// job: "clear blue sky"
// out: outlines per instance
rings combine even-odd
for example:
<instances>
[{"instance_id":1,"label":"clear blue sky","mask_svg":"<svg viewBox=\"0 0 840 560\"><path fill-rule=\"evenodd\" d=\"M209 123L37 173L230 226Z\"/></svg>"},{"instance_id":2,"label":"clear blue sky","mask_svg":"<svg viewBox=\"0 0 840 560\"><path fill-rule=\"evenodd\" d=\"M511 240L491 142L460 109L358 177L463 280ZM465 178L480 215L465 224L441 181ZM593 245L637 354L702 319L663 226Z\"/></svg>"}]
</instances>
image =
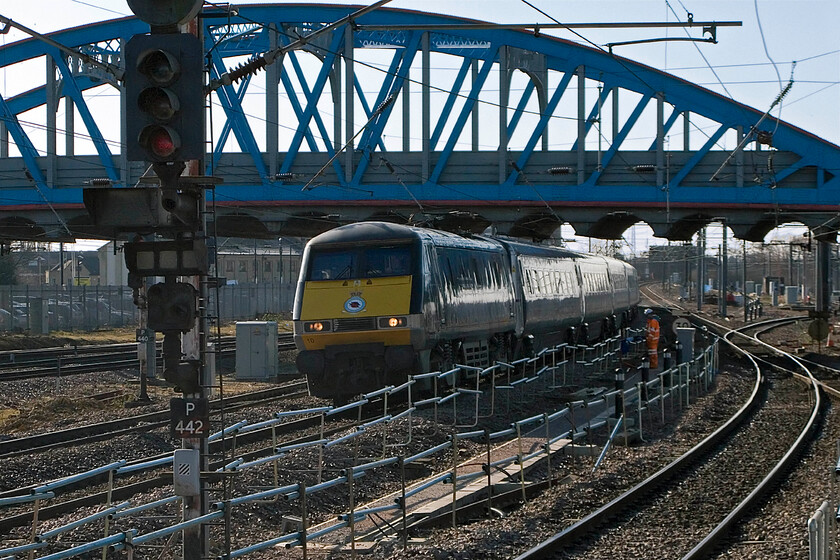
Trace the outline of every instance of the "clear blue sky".
<instances>
[{"instance_id":1,"label":"clear blue sky","mask_svg":"<svg viewBox=\"0 0 840 560\"><path fill-rule=\"evenodd\" d=\"M840 16L840 3L836 0L548 0L527 0L531 4L562 23L587 22L684 21L690 11L695 20L742 21L744 26L718 29L718 44L662 43L622 47L616 53L669 72L762 110L767 108L790 77L795 60L794 86L782 105L773 114L829 141L840 144L840 36L836 29ZM15 2L7 0L0 4L0 14L43 33L96 21L132 15L125 0L43 0ZM394 0L387 7L413 9L506 23L533 23L551 21L522 0ZM685 37L683 29L659 30L648 29L606 30L578 30L582 38L568 31L545 31L575 41L604 45L609 42L668 36ZM7 95L21 91L23 76L7 72L0 73L0 93ZM0 38L3 44L26 37L13 30ZM43 65L33 71L43 84ZM334 3L358 4L363 3L335 0ZM691 32L694 37L701 35L696 29Z\"/></svg>"}]
</instances>

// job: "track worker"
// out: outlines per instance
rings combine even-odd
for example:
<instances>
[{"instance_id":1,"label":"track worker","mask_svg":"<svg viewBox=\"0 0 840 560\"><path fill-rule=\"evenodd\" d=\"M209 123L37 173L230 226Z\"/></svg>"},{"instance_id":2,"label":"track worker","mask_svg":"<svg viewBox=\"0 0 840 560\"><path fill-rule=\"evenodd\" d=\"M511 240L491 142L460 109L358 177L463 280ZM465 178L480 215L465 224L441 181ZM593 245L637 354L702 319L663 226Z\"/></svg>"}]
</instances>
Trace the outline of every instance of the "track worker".
<instances>
[{"instance_id":1,"label":"track worker","mask_svg":"<svg viewBox=\"0 0 840 560\"><path fill-rule=\"evenodd\" d=\"M658 367L658 350L660 334L660 326L659 319L654 313L652 309L649 308L644 311L646 318L646 339L648 351L649 363L649 369L655 369Z\"/></svg>"}]
</instances>

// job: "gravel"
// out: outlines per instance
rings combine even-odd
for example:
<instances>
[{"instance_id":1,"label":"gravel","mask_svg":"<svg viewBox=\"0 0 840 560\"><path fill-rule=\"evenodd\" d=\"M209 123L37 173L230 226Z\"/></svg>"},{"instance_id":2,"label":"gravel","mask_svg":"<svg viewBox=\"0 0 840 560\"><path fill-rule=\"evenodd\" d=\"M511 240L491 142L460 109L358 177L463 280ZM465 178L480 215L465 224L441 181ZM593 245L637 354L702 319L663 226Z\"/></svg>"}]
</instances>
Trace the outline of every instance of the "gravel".
<instances>
[{"instance_id":1,"label":"gravel","mask_svg":"<svg viewBox=\"0 0 840 560\"><path fill-rule=\"evenodd\" d=\"M552 462L554 479L562 482L538 497L505 512L505 519L479 519L456 528L415 532L408 550L403 550L399 541L383 541L368 554L368 558L442 558L498 559L514 557L638 482L702 439L740 407L752 386L751 376L737 368L726 367L709 394L701 397L688 409L669 417L665 425L645 425L645 443L628 447L614 446L597 472L592 474L592 458L564 458ZM808 558L805 526L807 519L831 493L836 440L840 439L840 423L831 407L823 435L773 498L742 526L722 558ZM18 417L28 419L23 429L0 429L8 437L138 413L138 409L123 409L121 403L86 405L81 415L78 406L83 396L121 386L133 394L132 376L122 373L74 376L72 384L63 379L57 391L53 380L5 383L0 406L20 411ZM55 450L33 456L24 456L0 462L3 473L0 489L14 488L72 474L122 458L146 456L172 450L175 444L164 430L135 436L124 436L82 448ZM298 515L298 505L279 502L238 509L232 525L232 549L278 536L285 516ZM302 449L283 461L278 483L317 482L315 451ZM313 522L327 519L348 506L346 491L316 494L308 503ZM358 503L381 493L398 490L400 483L395 471L384 469L378 475L366 476L356 499ZM427 418L415 418L412 430L412 444L406 451L425 449L442 441L441 429ZM274 483L270 465L237 475L232 484L233 495L240 495ZM133 519L113 526L112 531L134 526L143 532L171 524L176 508L156 511L154 517ZM381 456L383 433L373 428L358 440L358 456ZM228 416L228 423L244 417L254 421L269 417L278 407L272 404ZM331 477L353 459L344 451L325 455L325 464ZM272 550L247 556L254 559L303 558L300 548L280 552ZM558 409L557 401L532 402L527 410L512 410L512 418L521 418L535 411ZM101 509L95 507L58 519L40 522L42 531ZM79 529L67 534L65 542L102 537L101 526L96 530ZM351 558L350 552L310 550L310 557ZM155 387L158 408L165 408L172 391ZM170 495L171 488L158 488L143 496L143 502ZM325 403L307 397L287 406L294 409ZM449 453L436 459L435 471L445 470L452 458ZM78 408L66 412L51 399L69 399ZM480 445L463 441L463 456L480 452ZM214 528L212 534L217 553L224 542L221 528ZM389 444L405 438L406 428L391 430ZM160 549L141 552L134 558L159 557ZM507 424L511 418L496 417L491 430ZM9 537L27 537L29 528L22 528ZM637 541L651 545L652 536L641 534ZM235 383L226 383L226 390L235 390Z\"/></svg>"}]
</instances>

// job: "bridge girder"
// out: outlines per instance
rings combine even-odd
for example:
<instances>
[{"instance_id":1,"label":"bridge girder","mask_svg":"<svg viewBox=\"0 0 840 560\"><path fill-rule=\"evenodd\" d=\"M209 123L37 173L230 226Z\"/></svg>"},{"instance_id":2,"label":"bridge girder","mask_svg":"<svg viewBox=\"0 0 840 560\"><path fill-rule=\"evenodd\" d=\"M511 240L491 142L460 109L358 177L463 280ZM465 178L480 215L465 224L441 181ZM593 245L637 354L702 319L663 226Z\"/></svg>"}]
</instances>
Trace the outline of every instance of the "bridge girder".
<instances>
[{"instance_id":1,"label":"bridge girder","mask_svg":"<svg viewBox=\"0 0 840 560\"><path fill-rule=\"evenodd\" d=\"M578 234L617 240L630 225L644 220L659 237L685 241L707 222L724 221L739 238L758 242L775 226L789 222L834 228L840 194L840 148L787 123L760 122L762 112L650 67L574 43L526 31L437 28L463 19L405 10L381 9L313 40L300 50L289 52L267 68L264 81L255 77L217 90L211 98L224 122L214 125L213 146L205 159L206 171L225 180L215 191L217 230L246 236L309 235L351 221L384 218L472 232L491 224L500 232L541 239L551 236L563 222L571 223ZM93 227L80 204L85 181L108 176L117 188L134 187L146 166L127 162L122 148L127 140L113 113L95 110L83 93L116 80L34 39L0 47L0 67L47 57L45 85L0 102L0 185L7 197L0 207L0 238L51 240L119 235ZM232 18L201 18L205 44L211 55L210 77L219 77L243 57L265 52L347 15L353 9L344 5L244 5ZM120 64L122 42L149 28L132 17L56 32L51 38L106 62ZM665 135L678 136L677 123L682 119L684 133L698 115L712 132L699 143L685 135L682 150L665 150ZM38 106L48 107L46 146L35 144L21 115ZM79 115L96 154L76 154L74 115ZM65 155L56 156L58 99L66 100ZM656 129L643 150L630 139L636 127ZM719 146L724 137L739 143L746 133L748 141L734 153ZM265 117L247 115L254 95L261 99ZM454 76L433 70L445 60L456 71ZM758 132L771 135L772 148L757 142ZM8 157L9 133L20 155ZM399 30L404 24L422 24L424 29ZM601 130L600 123L611 124L612 133ZM571 140L560 150L556 139ZM599 135L608 145L597 150Z\"/></svg>"}]
</instances>

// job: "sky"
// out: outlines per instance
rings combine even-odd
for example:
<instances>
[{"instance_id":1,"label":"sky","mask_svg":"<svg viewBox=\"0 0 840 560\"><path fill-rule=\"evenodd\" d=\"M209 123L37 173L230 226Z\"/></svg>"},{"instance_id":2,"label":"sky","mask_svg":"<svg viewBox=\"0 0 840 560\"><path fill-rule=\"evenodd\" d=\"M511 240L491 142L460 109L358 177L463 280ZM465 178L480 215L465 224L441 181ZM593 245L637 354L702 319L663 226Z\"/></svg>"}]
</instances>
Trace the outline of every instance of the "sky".
<instances>
[{"instance_id":1,"label":"sky","mask_svg":"<svg viewBox=\"0 0 840 560\"><path fill-rule=\"evenodd\" d=\"M840 17L840 2L832 0L461 0L457 2L436 0L393 0L388 6L507 23L546 23L553 19L563 23L595 22L685 21L691 12L695 21L742 21L742 27L718 27L717 43L661 42L615 48L615 53L671 73L763 111L767 109L791 77L794 82L792 89L772 115L836 144L840 144L840 36L835 29ZM0 14L42 33L132 14L125 0L38 0L27 2L4 0L0 4ZM543 30L547 33L592 46L630 40L687 37L684 29L629 29ZM0 91L5 97L26 89L24 76L4 70L0 75ZM637 251L646 249L638 243L664 243L650 238L648 227L636 225ZM14 30L0 37L3 44L27 37L21 32ZM38 81L43 84L43 66L36 71ZM563 233L564 238L574 236L568 226ZM336 4L358 4L363 3L334 0ZM700 30L692 29L691 36L701 37ZM625 235L629 239L633 233L629 229Z\"/></svg>"}]
</instances>

